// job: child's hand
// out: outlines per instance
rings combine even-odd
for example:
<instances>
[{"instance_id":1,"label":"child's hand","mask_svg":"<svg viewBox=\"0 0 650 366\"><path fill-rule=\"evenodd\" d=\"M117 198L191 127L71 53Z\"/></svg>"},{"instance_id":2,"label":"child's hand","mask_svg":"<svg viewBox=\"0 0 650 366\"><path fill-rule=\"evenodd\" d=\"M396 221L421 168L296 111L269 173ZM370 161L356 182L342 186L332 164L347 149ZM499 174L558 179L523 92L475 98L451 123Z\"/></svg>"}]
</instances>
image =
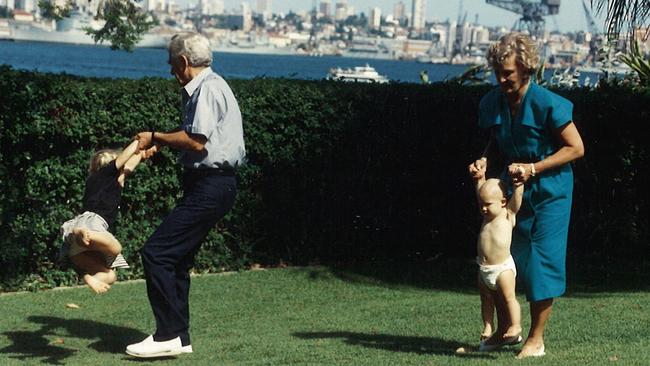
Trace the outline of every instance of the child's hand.
<instances>
[{"instance_id":1,"label":"child's hand","mask_svg":"<svg viewBox=\"0 0 650 366\"><path fill-rule=\"evenodd\" d=\"M528 178L525 167L523 165L514 163L508 166L508 173L512 180L514 186L517 186L522 184L525 183Z\"/></svg>"},{"instance_id":2,"label":"child's hand","mask_svg":"<svg viewBox=\"0 0 650 366\"><path fill-rule=\"evenodd\" d=\"M483 157L483 158L477 160L469 165L468 168L470 176L474 179L477 180L485 177L487 166L487 159Z\"/></svg>"},{"instance_id":3,"label":"child's hand","mask_svg":"<svg viewBox=\"0 0 650 366\"><path fill-rule=\"evenodd\" d=\"M142 159L149 159L159 151L159 146L155 144L148 149L142 150L140 152Z\"/></svg>"}]
</instances>

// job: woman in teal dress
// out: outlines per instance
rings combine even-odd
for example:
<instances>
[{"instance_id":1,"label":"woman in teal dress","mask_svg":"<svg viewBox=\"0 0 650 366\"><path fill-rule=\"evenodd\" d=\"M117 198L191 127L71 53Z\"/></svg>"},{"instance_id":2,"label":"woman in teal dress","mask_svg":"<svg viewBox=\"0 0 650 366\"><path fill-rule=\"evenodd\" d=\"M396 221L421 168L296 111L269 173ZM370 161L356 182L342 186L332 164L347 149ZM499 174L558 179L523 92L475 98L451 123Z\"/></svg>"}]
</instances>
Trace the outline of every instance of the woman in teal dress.
<instances>
[{"instance_id":1,"label":"woman in teal dress","mask_svg":"<svg viewBox=\"0 0 650 366\"><path fill-rule=\"evenodd\" d=\"M528 36L520 33L511 33L504 36L488 50L488 60L494 71L499 86L483 97L479 107L479 126L483 129L489 129L501 155L505 158L508 166L503 173L505 181L523 181L525 185L523 205L517 216L517 223L513 233L511 251L516 263L517 273L524 284L531 315L531 330L517 358L545 355L543 335L546 323L550 315L554 298L563 295L566 286L565 265L567 240L572 200L573 176L570 162L583 156L584 149L581 137L572 120L573 103L534 83L530 78L539 65L539 58L535 44ZM507 327L502 325L502 316L500 316L497 332L485 342L493 347L503 344L503 333ZM476 179L484 170L485 159L478 159L469 166L470 175Z\"/></svg>"}]
</instances>

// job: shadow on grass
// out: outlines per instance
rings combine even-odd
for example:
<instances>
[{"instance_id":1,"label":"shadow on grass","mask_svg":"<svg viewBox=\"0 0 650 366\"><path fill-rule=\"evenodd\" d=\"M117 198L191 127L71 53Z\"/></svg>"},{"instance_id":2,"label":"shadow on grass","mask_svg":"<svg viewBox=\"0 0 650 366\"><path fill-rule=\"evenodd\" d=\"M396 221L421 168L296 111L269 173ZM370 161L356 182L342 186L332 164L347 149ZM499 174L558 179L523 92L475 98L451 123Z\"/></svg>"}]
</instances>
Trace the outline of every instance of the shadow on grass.
<instances>
[{"instance_id":1,"label":"shadow on grass","mask_svg":"<svg viewBox=\"0 0 650 366\"><path fill-rule=\"evenodd\" d=\"M121 327L89 320L77 319L68 319L46 316L32 316L27 319L32 323L40 324L41 328L35 331L9 331L1 333L13 343L7 347L0 349L0 353L11 354L11 358L26 361L33 359L42 359L41 363L60 365L65 364L65 360L76 353L77 349L66 347L65 338L99 339L88 346L98 352L109 353L123 353L127 344L134 343L144 338L146 334L131 328Z\"/></svg>"},{"instance_id":2,"label":"shadow on grass","mask_svg":"<svg viewBox=\"0 0 650 366\"><path fill-rule=\"evenodd\" d=\"M491 359L495 358L495 353L481 353L477 352L459 353L455 351L460 347L467 347L467 345L459 342L446 340L433 337L403 336L383 334L372 334L342 331L335 332L297 332L292 334L293 336L304 339L316 339L339 338L343 340L346 344L390 351L420 354L430 354L450 356L455 356L463 358L484 358Z\"/></svg>"}]
</instances>

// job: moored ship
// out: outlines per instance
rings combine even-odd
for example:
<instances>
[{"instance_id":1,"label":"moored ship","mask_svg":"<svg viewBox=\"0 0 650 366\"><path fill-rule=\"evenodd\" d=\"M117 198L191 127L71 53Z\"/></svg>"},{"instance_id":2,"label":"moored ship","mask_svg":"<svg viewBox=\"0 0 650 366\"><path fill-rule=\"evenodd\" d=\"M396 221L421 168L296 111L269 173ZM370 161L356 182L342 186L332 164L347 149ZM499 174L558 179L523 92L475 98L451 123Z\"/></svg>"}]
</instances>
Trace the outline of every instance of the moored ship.
<instances>
[{"instance_id":1,"label":"moored ship","mask_svg":"<svg viewBox=\"0 0 650 366\"><path fill-rule=\"evenodd\" d=\"M96 43L91 35L87 34L84 28L100 29L101 25L93 20L91 17L74 11L69 18L65 18L57 22L55 27L47 23L14 21L10 23L8 39L16 41L22 41L45 42L90 45L97 45L110 46L108 42ZM142 36L141 40L137 43L136 47L155 48L165 48L170 38L156 33L147 33Z\"/></svg>"}]
</instances>

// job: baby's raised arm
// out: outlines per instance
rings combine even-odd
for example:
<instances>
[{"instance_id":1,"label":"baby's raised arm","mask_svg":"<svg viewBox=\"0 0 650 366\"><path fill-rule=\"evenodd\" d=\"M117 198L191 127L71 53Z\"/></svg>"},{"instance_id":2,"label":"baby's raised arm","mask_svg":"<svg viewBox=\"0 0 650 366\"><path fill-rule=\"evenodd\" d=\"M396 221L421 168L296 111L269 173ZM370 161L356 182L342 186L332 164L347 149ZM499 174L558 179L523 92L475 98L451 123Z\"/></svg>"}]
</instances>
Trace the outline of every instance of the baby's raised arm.
<instances>
[{"instance_id":1,"label":"baby's raised arm","mask_svg":"<svg viewBox=\"0 0 650 366\"><path fill-rule=\"evenodd\" d=\"M471 164L470 164L469 168L469 172L472 177L475 181L475 188L477 196L480 188L486 180L487 160L484 156L481 159L477 160Z\"/></svg>"},{"instance_id":2,"label":"baby's raised arm","mask_svg":"<svg viewBox=\"0 0 650 366\"><path fill-rule=\"evenodd\" d=\"M512 215L516 215L522 205L524 188L524 184L521 182L513 183L513 187L514 189L511 197L507 204L506 208Z\"/></svg>"}]
</instances>

